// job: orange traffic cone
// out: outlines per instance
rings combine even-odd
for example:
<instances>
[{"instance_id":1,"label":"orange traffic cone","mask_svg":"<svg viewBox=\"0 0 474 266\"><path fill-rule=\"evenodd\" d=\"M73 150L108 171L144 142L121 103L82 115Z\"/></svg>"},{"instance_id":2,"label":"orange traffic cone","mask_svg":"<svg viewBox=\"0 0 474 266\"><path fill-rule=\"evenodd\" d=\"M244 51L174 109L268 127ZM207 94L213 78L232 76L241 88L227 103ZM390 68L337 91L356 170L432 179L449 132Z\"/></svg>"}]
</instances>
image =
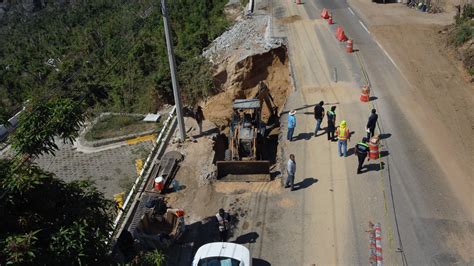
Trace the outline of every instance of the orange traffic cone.
<instances>
[{"instance_id":1,"label":"orange traffic cone","mask_svg":"<svg viewBox=\"0 0 474 266\"><path fill-rule=\"evenodd\" d=\"M347 36L345 34L343 29L341 28L340 32L338 36L338 40L342 42L344 42L348 40Z\"/></svg>"},{"instance_id":2,"label":"orange traffic cone","mask_svg":"<svg viewBox=\"0 0 474 266\"><path fill-rule=\"evenodd\" d=\"M325 7L322 11L321 16L323 19L328 19L329 17L329 12Z\"/></svg>"},{"instance_id":3,"label":"orange traffic cone","mask_svg":"<svg viewBox=\"0 0 474 266\"><path fill-rule=\"evenodd\" d=\"M347 42L346 49L347 53L352 53L353 51L353 41L349 39Z\"/></svg>"},{"instance_id":4,"label":"orange traffic cone","mask_svg":"<svg viewBox=\"0 0 474 266\"><path fill-rule=\"evenodd\" d=\"M341 26L338 26L336 29L336 38L339 39L339 36L342 30L343 30Z\"/></svg>"},{"instance_id":5,"label":"orange traffic cone","mask_svg":"<svg viewBox=\"0 0 474 266\"><path fill-rule=\"evenodd\" d=\"M329 15L328 24L330 25L334 24L333 21L332 15Z\"/></svg>"},{"instance_id":6,"label":"orange traffic cone","mask_svg":"<svg viewBox=\"0 0 474 266\"><path fill-rule=\"evenodd\" d=\"M361 95L360 96L360 101L363 102L368 102L369 100L370 88L367 86L363 86Z\"/></svg>"}]
</instances>

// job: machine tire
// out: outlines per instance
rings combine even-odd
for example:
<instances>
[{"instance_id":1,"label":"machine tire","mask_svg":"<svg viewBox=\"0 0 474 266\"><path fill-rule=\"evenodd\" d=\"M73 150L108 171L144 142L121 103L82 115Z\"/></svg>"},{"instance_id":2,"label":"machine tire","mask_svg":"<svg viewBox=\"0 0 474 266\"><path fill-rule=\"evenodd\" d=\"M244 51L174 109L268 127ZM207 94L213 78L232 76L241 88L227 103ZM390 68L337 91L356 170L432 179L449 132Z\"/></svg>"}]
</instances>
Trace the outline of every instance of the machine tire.
<instances>
[{"instance_id":1,"label":"machine tire","mask_svg":"<svg viewBox=\"0 0 474 266\"><path fill-rule=\"evenodd\" d=\"M230 149L226 149L224 155L224 160L226 161L230 161L232 160L231 156L231 152Z\"/></svg>"}]
</instances>

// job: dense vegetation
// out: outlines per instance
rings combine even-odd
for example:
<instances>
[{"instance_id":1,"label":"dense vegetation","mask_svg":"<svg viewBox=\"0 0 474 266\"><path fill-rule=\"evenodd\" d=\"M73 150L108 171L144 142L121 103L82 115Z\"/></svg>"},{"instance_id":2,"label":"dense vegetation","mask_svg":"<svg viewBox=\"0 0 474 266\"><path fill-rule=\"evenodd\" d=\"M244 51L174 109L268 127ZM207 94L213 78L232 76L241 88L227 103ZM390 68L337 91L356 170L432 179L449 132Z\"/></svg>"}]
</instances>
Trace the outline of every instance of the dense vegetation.
<instances>
[{"instance_id":1,"label":"dense vegetation","mask_svg":"<svg viewBox=\"0 0 474 266\"><path fill-rule=\"evenodd\" d=\"M107 265L107 241L111 227L111 203L89 183L81 182L64 183L52 174L36 166L33 159L45 153L53 154L57 149L56 138L72 142L77 136L80 125L84 122L87 111L93 108L102 108L124 112L152 111L161 102L171 101L172 97L160 8L152 5L152 1L129 2L117 0L86 0L67 7L49 6L30 17L10 12L0 30L0 124L5 124L10 112L23 105L27 108L21 115L19 125L10 140L16 155L0 160L0 265ZM174 0L169 3L176 49L179 77L186 101L192 102L210 92L212 85L209 64L200 56L201 50L226 28L227 22L222 13L226 0L193 1L189 0ZM157 262L164 260L159 253L152 256L147 260Z\"/></svg>"},{"instance_id":2,"label":"dense vegetation","mask_svg":"<svg viewBox=\"0 0 474 266\"><path fill-rule=\"evenodd\" d=\"M474 7L470 4L466 4L462 9L460 13L455 16L455 33L451 41L457 46L461 45L472 39L473 35L474 27Z\"/></svg>"},{"instance_id":3,"label":"dense vegetation","mask_svg":"<svg viewBox=\"0 0 474 266\"><path fill-rule=\"evenodd\" d=\"M32 97L44 97L52 94L83 99L92 106L95 100L101 100L101 109L124 112L139 112L154 111L162 102L173 102L171 82L159 1L85 0L66 6L49 5L31 17L9 11L0 30L0 104L10 112L21 105L23 101ZM222 12L227 0L208 0L204 1L176 0L168 3L179 75L178 79L186 102L191 103L211 92L213 88L210 65L200 54L229 24Z\"/></svg>"},{"instance_id":4,"label":"dense vegetation","mask_svg":"<svg viewBox=\"0 0 474 266\"><path fill-rule=\"evenodd\" d=\"M77 135L77 131L84 118L84 106L70 99L53 97L53 99L42 101L30 101L20 117L21 123L12 138L12 146L17 154L13 157L0 159L0 265L106 265L108 247L106 243L111 229L111 211L112 203L108 200L88 182L76 182L66 183L58 179L52 174L39 168L33 163L33 159L44 153L54 153L57 147L53 137L59 137L65 141L73 140ZM0 120L1 125L6 120Z\"/></svg>"},{"instance_id":5,"label":"dense vegetation","mask_svg":"<svg viewBox=\"0 0 474 266\"><path fill-rule=\"evenodd\" d=\"M455 17L455 22L453 26L451 26L448 42L455 47L459 59L461 60L471 76L474 77L474 47L472 47L472 39L474 35L474 6L471 4L467 4L459 8L459 12Z\"/></svg>"}]
</instances>

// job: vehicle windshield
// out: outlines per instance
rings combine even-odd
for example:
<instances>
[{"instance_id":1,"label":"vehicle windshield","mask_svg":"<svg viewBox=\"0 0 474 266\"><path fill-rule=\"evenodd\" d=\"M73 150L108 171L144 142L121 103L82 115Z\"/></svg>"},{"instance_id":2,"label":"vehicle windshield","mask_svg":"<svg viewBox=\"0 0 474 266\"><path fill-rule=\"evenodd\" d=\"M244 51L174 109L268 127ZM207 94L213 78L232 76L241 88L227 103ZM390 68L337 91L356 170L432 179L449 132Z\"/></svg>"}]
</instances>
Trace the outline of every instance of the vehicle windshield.
<instances>
[{"instance_id":1,"label":"vehicle windshield","mask_svg":"<svg viewBox=\"0 0 474 266\"><path fill-rule=\"evenodd\" d=\"M199 261L198 266L239 266L241 262L235 259L224 257L213 257L209 258L204 258Z\"/></svg>"}]
</instances>

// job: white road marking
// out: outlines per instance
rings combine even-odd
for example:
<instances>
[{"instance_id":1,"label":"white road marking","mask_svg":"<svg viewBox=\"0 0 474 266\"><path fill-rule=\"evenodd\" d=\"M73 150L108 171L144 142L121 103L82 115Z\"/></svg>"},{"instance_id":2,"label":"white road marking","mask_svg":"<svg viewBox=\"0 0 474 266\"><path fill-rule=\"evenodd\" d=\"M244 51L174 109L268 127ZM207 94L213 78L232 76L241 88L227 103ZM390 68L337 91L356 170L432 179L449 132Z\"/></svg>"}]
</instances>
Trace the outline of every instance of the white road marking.
<instances>
[{"instance_id":1,"label":"white road marking","mask_svg":"<svg viewBox=\"0 0 474 266\"><path fill-rule=\"evenodd\" d=\"M351 8L349 6L348 9L349 10L351 14L355 16L355 14Z\"/></svg>"},{"instance_id":2,"label":"white road marking","mask_svg":"<svg viewBox=\"0 0 474 266\"><path fill-rule=\"evenodd\" d=\"M365 26L363 22L359 20L359 22L364 29L369 33L370 33L370 32L366 26Z\"/></svg>"},{"instance_id":3,"label":"white road marking","mask_svg":"<svg viewBox=\"0 0 474 266\"><path fill-rule=\"evenodd\" d=\"M399 68L395 62L387 52L382 46L376 39L374 39L377 44L384 53L396 68L401 72Z\"/></svg>"}]
</instances>

